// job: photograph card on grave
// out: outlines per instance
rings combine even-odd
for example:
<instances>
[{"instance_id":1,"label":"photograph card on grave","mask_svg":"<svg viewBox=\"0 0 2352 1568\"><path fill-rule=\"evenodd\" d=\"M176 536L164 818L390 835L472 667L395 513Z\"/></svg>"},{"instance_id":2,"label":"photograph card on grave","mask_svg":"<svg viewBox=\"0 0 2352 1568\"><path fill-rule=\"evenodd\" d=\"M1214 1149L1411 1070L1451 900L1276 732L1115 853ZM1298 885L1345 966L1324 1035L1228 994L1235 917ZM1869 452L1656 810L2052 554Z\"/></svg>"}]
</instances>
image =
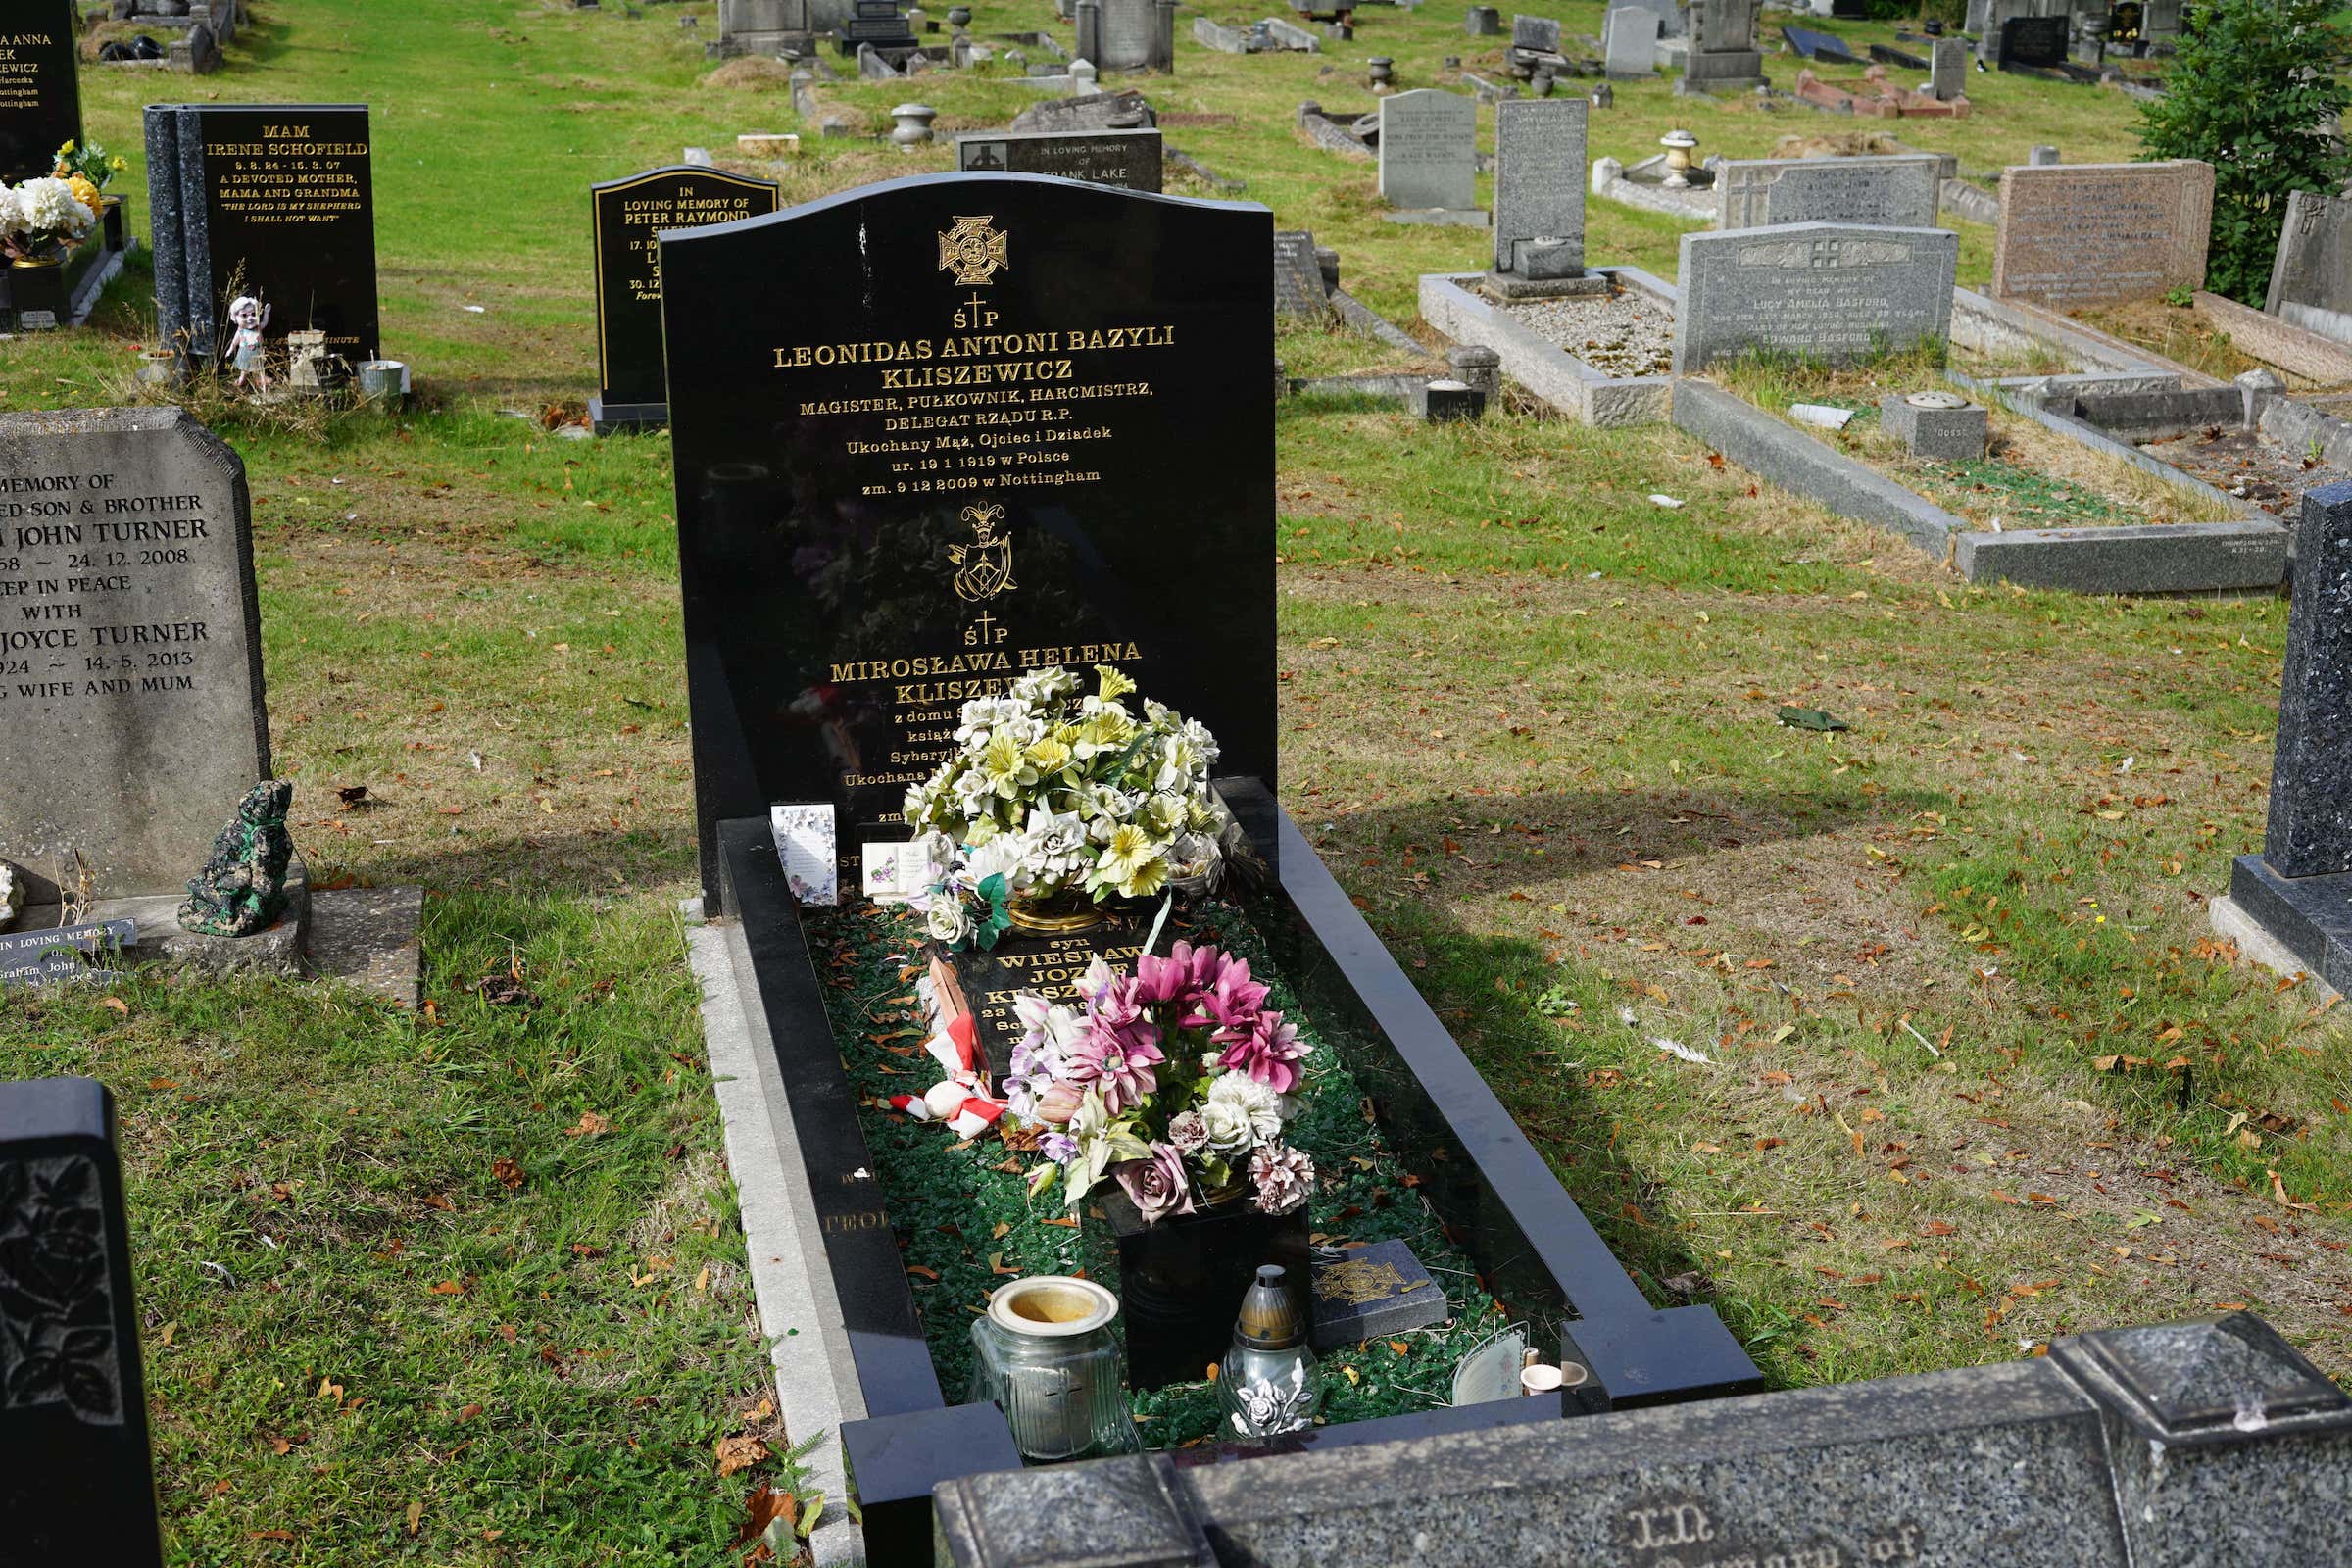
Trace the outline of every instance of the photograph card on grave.
<instances>
[{"instance_id":1,"label":"photograph card on grave","mask_svg":"<svg viewBox=\"0 0 2352 1568\"><path fill-rule=\"evenodd\" d=\"M665 234L662 257L696 783L707 895L716 899L715 825L785 801L832 801L841 808L842 883L859 887L862 846L907 838L903 799L953 752L962 703L998 693L1034 668L1114 665L1151 697L1208 725L1223 747L1218 771L1275 782L1274 546L1271 216L1260 206L1173 199L1024 174L951 174L892 180L724 228Z\"/></svg>"},{"instance_id":2,"label":"photograph card on grave","mask_svg":"<svg viewBox=\"0 0 2352 1568\"><path fill-rule=\"evenodd\" d=\"M0 0L0 181L50 174L60 145L81 139L82 126L77 78L77 9L74 0Z\"/></svg>"},{"instance_id":3,"label":"photograph card on grave","mask_svg":"<svg viewBox=\"0 0 2352 1568\"><path fill-rule=\"evenodd\" d=\"M0 415L0 471L13 481L0 499L0 711L12 733L25 738L0 787L0 855L27 870L32 904L55 903L59 874L78 880L84 865L95 897L109 899L176 892L203 863L222 821L256 781L270 775L246 476L237 455L180 409L168 407Z\"/></svg>"},{"instance_id":4,"label":"photograph card on grave","mask_svg":"<svg viewBox=\"0 0 2352 1568\"><path fill-rule=\"evenodd\" d=\"M772 214L779 206L779 185L708 168L676 166L591 187L591 201L601 391L599 401L608 416L639 409L631 422L660 422L666 400L661 310L662 278L658 239L665 229L698 227Z\"/></svg>"}]
</instances>

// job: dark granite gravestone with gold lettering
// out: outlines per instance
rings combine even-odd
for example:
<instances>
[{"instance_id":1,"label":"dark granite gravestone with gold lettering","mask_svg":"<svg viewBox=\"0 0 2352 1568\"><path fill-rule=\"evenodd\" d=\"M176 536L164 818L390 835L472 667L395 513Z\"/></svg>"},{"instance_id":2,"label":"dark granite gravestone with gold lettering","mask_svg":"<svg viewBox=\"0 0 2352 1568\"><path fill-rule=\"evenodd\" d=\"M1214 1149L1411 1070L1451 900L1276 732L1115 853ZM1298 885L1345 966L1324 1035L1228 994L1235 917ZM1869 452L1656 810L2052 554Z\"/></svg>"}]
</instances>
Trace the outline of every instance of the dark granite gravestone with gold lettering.
<instances>
[{"instance_id":1,"label":"dark granite gravestone with gold lettering","mask_svg":"<svg viewBox=\"0 0 2352 1568\"><path fill-rule=\"evenodd\" d=\"M1223 746L1219 774L1275 778L1272 377L1235 374L1234 345L1269 339L1271 217L1263 207L1173 199L1035 176L958 174L893 180L725 228L664 234L662 266L697 788L707 898L716 905L715 824L786 801L830 802L840 813L841 884L858 887L864 846L906 840L902 799L951 753L960 706L1046 665L1117 665L1149 696L1207 724ZM992 569L967 570L977 548Z\"/></svg>"},{"instance_id":2,"label":"dark granite gravestone with gold lettering","mask_svg":"<svg viewBox=\"0 0 2352 1568\"><path fill-rule=\"evenodd\" d=\"M80 139L82 131L75 49L77 22L74 0L0 0L0 180L10 181L50 174L60 145Z\"/></svg>"},{"instance_id":3,"label":"dark granite gravestone with gold lettering","mask_svg":"<svg viewBox=\"0 0 2352 1568\"><path fill-rule=\"evenodd\" d=\"M658 241L662 231L706 226L775 213L779 198L779 186L704 167L676 166L590 187L601 390L589 405L592 429L601 436L616 429L655 427L667 421L667 398L661 318L662 275Z\"/></svg>"},{"instance_id":4,"label":"dark granite gravestone with gold lettering","mask_svg":"<svg viewBox=\"0 0 2352 1568\"><path fill-rule=\"evenodd\" d=\"M145 119L160 340L199 367L220 365L232 346L229 307L238 296L253 296L269 309L265 339L277 344L293 331L323 331L325 352L347 368L379 358L380 348L368 111L365 105L148 105Z\"/></svg>"}]
</instances>

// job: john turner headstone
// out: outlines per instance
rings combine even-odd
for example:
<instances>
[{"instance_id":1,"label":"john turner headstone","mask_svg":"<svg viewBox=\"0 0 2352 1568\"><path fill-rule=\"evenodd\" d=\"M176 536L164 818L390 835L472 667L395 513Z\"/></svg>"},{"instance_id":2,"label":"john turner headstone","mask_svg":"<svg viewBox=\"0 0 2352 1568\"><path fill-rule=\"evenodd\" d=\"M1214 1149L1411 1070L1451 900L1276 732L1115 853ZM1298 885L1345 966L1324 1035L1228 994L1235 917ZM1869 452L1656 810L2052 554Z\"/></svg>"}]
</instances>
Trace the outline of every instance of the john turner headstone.
<instances>
[{"instance_id":1,"label":"john turner headstone","mask_svg":"<svg viewBox=\"0 0 2352 1568\"><path fill-rule=\"evenodd\" d=\"M725 229L668 234L662 248L686 644L707 897L716 898L715 824L786 802L830 803L840 813L841 884L860 886L863 846L908 839L902 801L952 751L960 706L1050 664L1120 666L1152 697L1208 725L1223 747L1218 771L1274 780L1272 217L1260 206L1186 201L1030 175L955 174L876 184Z\"/></svg>"},{"instance_id":2,"label":"john turner headstone","mask_svg":"<svg viewBox=\"0 0 2352 1568\"><path fill-rule=\"evenodd\" d=\"M0 776L0 855L31 873L31 904L55 902L58 877L77 881L83 864L100 900L179 891L204 859L226 808L270 771L246 480L237 455L176 407L0 415L0 704L10 754Z\"/></svg>"},{"instance_id":3,"label":"john turner headstone","mask_svg":"<svg viewBox=\"0 0 2352 1568\"><path fill-rule=\"evenodd\" d=\"M1717 360L1763 348L1843 363L1948 337L1958 241L1951 231L1805 222L1769 229L1686 233L1681 240L1680 274L1683 298L1675 319L1674 368L1677 373L1698 372Z\"/></svg>"}]
</instances>

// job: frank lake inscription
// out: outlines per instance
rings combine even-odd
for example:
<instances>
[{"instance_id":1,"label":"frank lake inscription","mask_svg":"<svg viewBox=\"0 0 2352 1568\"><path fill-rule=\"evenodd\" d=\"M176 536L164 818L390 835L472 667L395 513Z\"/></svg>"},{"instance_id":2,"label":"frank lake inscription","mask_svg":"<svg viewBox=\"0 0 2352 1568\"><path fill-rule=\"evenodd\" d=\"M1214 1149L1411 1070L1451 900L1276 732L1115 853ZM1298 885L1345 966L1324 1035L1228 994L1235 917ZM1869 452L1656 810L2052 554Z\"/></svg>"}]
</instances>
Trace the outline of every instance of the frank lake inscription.
<instances>
[{"instance_id":1,"label":"frank lake inscription","mask_svg":"<svg viewBox=\"0 0 2352 1568\"><path fill-rule=\"evenodd\" d=\"M1023 174L955 174L896 180L726 228L664 235L662 261L691 696L707 891L715 898L714 824L795 800L835 805L844 887L858 886L863 846L906 840L902 799L953 750L961 705L1049 665L1118 665L1154 698L1208 724L1224 746L1219 771L1274 780L1272 377L1236 376L1237 349L1258 343L1271 368L1271 215L1253 205L1187 201Z\"/></svg>"}]
</instances>

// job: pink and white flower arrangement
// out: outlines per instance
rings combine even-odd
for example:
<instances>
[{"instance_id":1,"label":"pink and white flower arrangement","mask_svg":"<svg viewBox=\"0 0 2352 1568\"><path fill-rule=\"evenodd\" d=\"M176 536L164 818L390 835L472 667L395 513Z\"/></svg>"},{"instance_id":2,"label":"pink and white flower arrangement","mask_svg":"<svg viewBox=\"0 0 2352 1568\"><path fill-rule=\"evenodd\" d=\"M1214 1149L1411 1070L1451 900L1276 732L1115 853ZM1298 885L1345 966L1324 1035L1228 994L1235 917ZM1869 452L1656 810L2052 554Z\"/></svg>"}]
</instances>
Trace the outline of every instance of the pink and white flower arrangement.
<instances>
[{"instance_id":1,"label":"pink and white flower arrangement","mask_svg":"<svg viewBox=\"0 0 2352 1568\"><path fill-rule=\"evenodd\" d=\"M1106 1178L1116 1182L1148 1224L1195 1210L1208 1194L1248 1181L1255 1206L1268 1213L1286 1213L1305 1203L1315 1180L1311 1158L1283 1141L1307 1047L1281 1011L1265 1007L1269 989L1251 976L1249 962L1216 948L1178 941L1168 957L1141 956L1133 974L1118 974L1099 958L1080 980L1074 1006L1025 992L1014 1003L1024 1032L1008 1062L1005 1102L1016 1121L1044 1128L1037 1147L1047 1159L1031 1176L1033 1194L1059 1182L1072 1208Z\"/></svg>"}]
</instances>

